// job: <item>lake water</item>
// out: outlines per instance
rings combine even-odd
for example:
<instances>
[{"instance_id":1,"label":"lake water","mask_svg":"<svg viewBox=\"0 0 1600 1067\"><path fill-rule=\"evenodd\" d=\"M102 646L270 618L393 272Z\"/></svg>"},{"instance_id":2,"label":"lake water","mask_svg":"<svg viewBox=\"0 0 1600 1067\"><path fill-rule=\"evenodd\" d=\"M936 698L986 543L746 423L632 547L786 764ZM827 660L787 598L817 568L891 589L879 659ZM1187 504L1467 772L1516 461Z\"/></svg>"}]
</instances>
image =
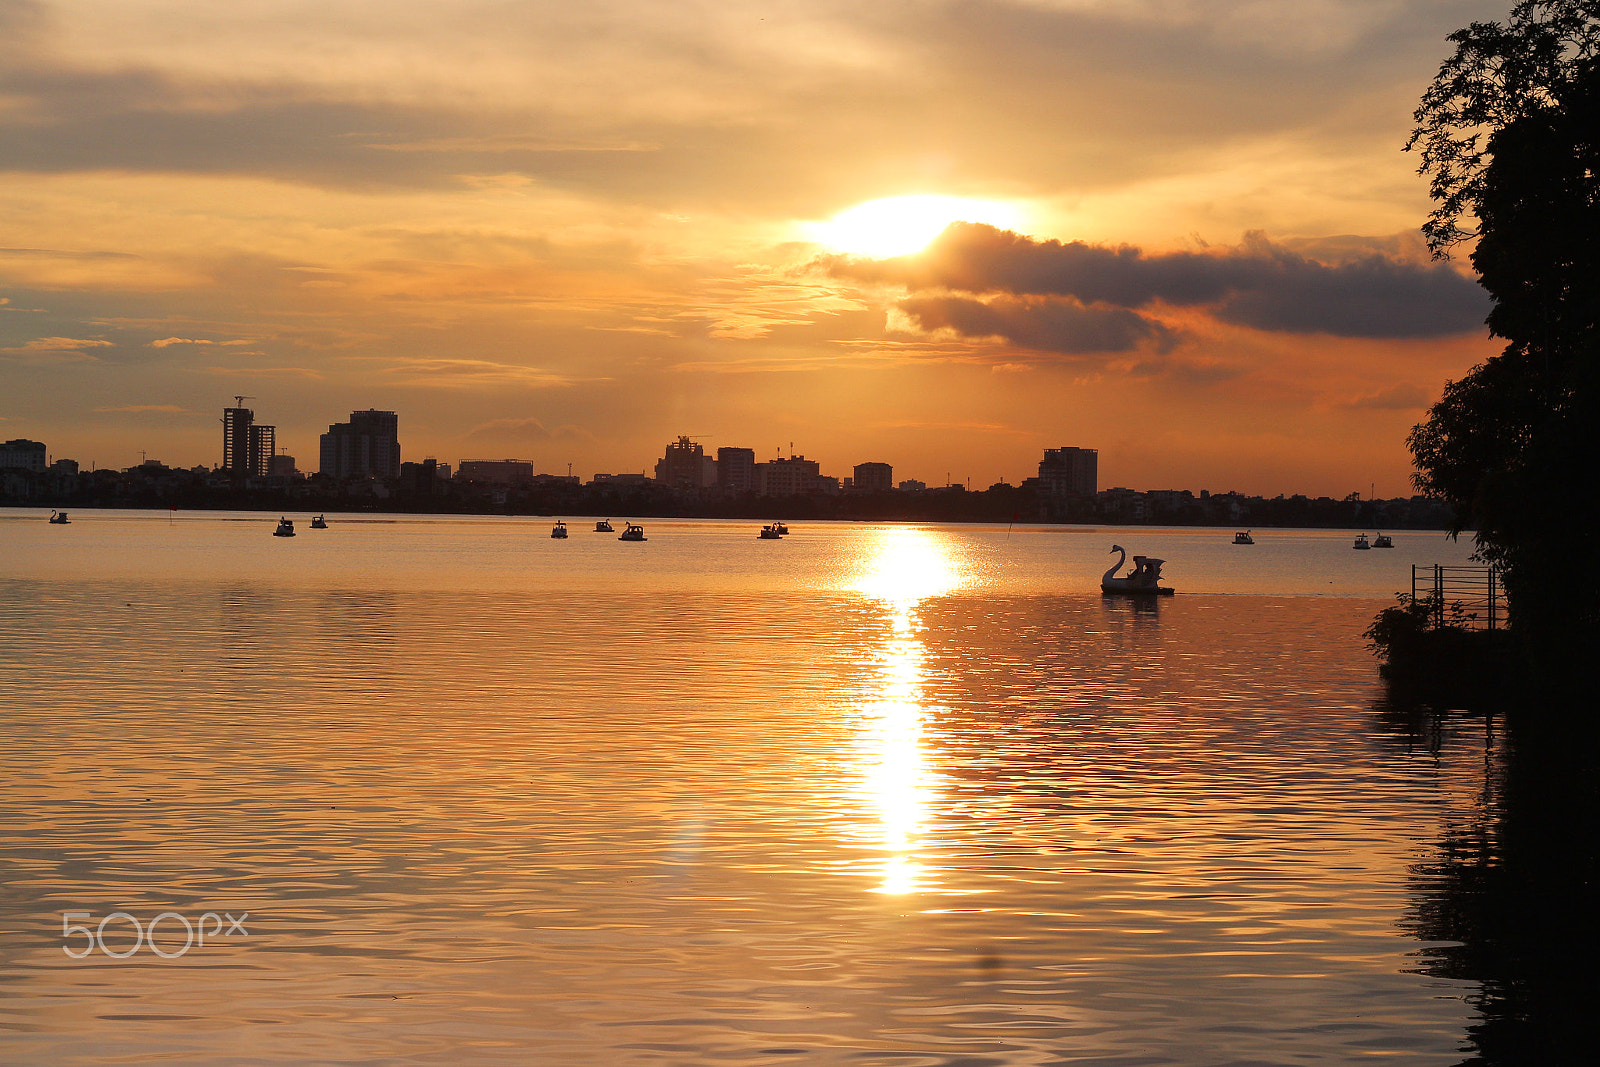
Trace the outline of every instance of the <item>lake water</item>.
<instances>
[{"instance_id":1,"label":"lake water","mask_svg":"<svg viewBox=\"0 0 1600 1067\"><path fill-rule=\"evenodd\" d=\"M250 1062L649 1064L1457 1064L1474 1015L1475 982L1430 976L1417 913L1439 842L1477 805L1485 751L1469 730L1420 747L1384 723L1381 686L1360 632L1420 564L1466 562L1468 545L1402 530L1392 551L1353 552L1350 531L1260 531L1249 548L1214 529L798 524L783 542L757 541L753 522L647 521L648 542L628 545L576 518L563 542L539 519L333 515L330 529L273 539L273 515L76 512L66 528L14 509L0 520L0 1060L22 1063ZM1098 595L1111 544L1164 559L1176 597L1141 602Z\"/></svg>"}]
</instances>

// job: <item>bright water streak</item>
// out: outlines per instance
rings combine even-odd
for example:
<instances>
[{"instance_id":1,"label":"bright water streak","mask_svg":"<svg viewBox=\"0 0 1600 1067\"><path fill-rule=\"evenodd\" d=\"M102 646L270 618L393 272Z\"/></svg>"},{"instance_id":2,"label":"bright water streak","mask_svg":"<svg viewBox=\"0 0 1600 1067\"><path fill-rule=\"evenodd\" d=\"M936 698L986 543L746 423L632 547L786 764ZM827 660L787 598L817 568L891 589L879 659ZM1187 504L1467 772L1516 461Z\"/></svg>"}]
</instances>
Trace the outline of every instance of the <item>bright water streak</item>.
<instances>
[{"instance_id":1,"label":"bright water streak","mask_svg":"<svg viewBox=\"0 0 1600 1067\"><path fill-rule=\"evenodd\" d=\"M1457 561L1457 547L1353 553L1344 533L1265 535L1236 550L1221 531L805 526L784 542L758 542L752 524L652 522L645 545L624 545L575 521L567 543L533 520L332 520L333 529L274 541L264 517L80 514L70 528L0 519L0 681L7 696L0 719L0 1059L23 1062L185 1061L984 1064L1105 1063L1452 1063L1469 1015L1460 985L1414 974L1419 943L1404 936L1408 872L1437 836L1449 791L1433 764L1385 741L1371 711L1379 691L1359 631L1420 560ZM248 938L216 939L179 957L67 958L61 913L248 912ZM1164 557L1181 595L1155 604L1103 598L1093 591L1111 541Z\"/></svg>"}]
</instances>

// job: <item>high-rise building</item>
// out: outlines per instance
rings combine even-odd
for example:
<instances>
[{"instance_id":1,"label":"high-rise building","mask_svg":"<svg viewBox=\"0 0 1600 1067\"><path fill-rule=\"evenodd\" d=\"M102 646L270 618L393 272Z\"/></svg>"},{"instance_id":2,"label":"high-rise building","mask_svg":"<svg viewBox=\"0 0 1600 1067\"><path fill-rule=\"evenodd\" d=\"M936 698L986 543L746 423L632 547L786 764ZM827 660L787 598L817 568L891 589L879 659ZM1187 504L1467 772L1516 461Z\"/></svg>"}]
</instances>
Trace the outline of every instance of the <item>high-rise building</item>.
<instances>
[{"instance_id":1,"label":"high-rise building","mask_svg":"<svg viewBox=\"0 0 1600 1067\"><path fill-rule=\"evenodd\" d=\"M410 462L402 463L398 487L401 491L425 495L432 495L442 492L444 483L438 476L439 465L434 457L427 457L420 463Z\"/></svg>"},{"instance_id":2,"label":"high-rise building","mask_svg":"<svg viewBox=\"0 0 1600 1067\"><path fill-rule=\"evenodd\" d=\"M398 420L395 412L370 409L352 412L348 422L332 424L320 440L320 473L337 478L361 477L398 478L400 469L401 453L398 437Z\"/></svg>"},{"instance_id":3,"label":"high-rise building","mask_svg":"<svg viewBox=\"0 0 1600 1067\"><path fill-rule=\"evenodd\" d=\"M862 492L890 491L894 486L892 465L886 463L871 462L856 465L853 470L854 474L853 489Z\"/></svg>"},{"instance_id":4,"label":"high-rise building","mask_svg":"<svg viewBox=\"0 0 1600 1067\"><path fill-rule=\"evenodd\" d=\"M0 468L16 468L38 472L46 471L47 451L45 443L24 439L13 439L0 444Z\"/></svg>"},{"instance_id":5,"label":"high-rise building","mask_svg":"<svg viewBox=\"0 0 1600 1067\"><path fill-rule=\"evenodd\" d=\"M1098 491L1097 464L1097 450L1072 447L1046 450L1038 469L1041 489L1049 496L1093 498Z\"/></svg>"},{"instance_id":6,"label":"high-rise building","mask_svg":"<svg viewBox=\"0 0 1600 1067\"><path fill-rule=\"evenodd\" d=\"M655 480L660 484L678 489L695 490L701 488L704 454L703 447L686 436L680 436L673 442L668 444L663 459L657 461L655 469Z\"/></svg>"},{"instance_id":7,"label":"high-rise building","mask_svg":"<svg viewBox=\"0 0 1600 1067\"><path fill-rule=\"evenodd\" d=\"M269 474L275 452L275 426L253 424L254 414L252 409L238 406L224 409L223 421L223 458L221 469L237 476L259 476Z\"/></svg>"},{"instance_id":8,"label":"high-rise building","mask_svg":"<svg viewBox=\"0 0 1600 1067\"><path fill-rule=\"evenodd\" d=\"M733 447L720 447L717 451L717 485L728 492L749 492L755 488L755 453L753 449Z\"/></svg>"},{"instance_id":9,"label":"high-rise building","mask_svg":"<svg viewBox=\"0 0 1600 1067\"><path fill-rule=\"evenodd\" d=\"M273 460L276 455L275 440L275 425L252 425L250 428L248 453L249 473L256 475L266 475L272 473Z\"/></svg>"},{"instance_id":10,"label":"high-rise building","mask_svg":"<svg viewBox=\"0 0 1600 1067\"><path fill-rule=\"evenodd\" d=\"M756 492L763 496L787 496L813 493L817 491L817 480L820 473L819 462L807 460L803 455L777 458L756 465Z\"/></svg>"},{"instance_id":11,"label":"high-rise building","mask_svg":"<svg viewBox=\"0 0 1600 1067\"><path fill-rule=\"evenodd\" d=\"M223 409L223 455L221 469L239 475L250 474L249 459L249 443L253 417L253 410L240 406Z\"/></svg>"}]
</instances>

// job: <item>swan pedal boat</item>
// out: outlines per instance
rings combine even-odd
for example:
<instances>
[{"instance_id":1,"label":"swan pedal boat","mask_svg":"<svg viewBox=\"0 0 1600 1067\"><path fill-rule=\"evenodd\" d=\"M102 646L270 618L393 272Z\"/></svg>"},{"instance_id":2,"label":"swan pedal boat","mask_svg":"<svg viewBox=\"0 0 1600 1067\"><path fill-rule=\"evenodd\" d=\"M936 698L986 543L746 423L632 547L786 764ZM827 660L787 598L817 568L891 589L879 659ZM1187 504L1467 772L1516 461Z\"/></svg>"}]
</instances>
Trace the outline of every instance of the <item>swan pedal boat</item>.
<instances>
[{"instance_id":1,"label":"swan pedal boat","mask_svg":"<svg viewBox=\"0 0 1600 1067\"><path fill-rule=\"evenodd\" d=\"M291 537L296 536L292 521L286 518L282 518L274 531L273 536L280 537Z\"/></svg>"},{"instance_id":2,"label":"swan pedal boat","mask_svg":"<svg viewBox=\"0 0 1600 1067\"><path fill-rule=\"evenodd\" d=\"M1134 569L1124 576L1118 576L1117 572L1127 559L1126 549L1114 544L1110 550L1119 554L1119 560L1108 569L1102 577L1101 586L1103 594L1148 595L1173 595L1174 589L1158 585L1160 570L1165 560L1139 555L1133 557Z\"/></svg>"},{"instance_id":3,"label":"swan pedal boat","mask_svg":"<svg viewBox=\"0 0 1600 1067\"><path fill-rule=\"evenodd\" d=\"M558 520L553 527L550 536L555 539L564 539L568 538L568 531L565 522Z\"/></svg>"},{"instance_id":4,"label":"swan pedal boat","mask_svg":"<svg viewBox=\"0 0 1600 1067\"><path fill-rule=\"evenodd\" d=\"M776 525L767 525L762 527L757 536L760 539L781 539L782 534Z\"/></svg>"}]
</instances>

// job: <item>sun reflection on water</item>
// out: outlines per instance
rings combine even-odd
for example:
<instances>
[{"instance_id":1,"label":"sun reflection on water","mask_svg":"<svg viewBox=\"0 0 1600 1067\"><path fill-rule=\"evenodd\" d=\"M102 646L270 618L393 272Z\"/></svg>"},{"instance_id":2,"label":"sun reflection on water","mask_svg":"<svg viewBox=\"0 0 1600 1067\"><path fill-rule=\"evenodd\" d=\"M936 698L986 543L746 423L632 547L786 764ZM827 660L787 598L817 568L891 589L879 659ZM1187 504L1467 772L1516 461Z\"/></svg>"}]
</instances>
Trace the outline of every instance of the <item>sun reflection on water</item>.
<instances>
[{"instance_id":1,"label":"sun reflection on water","mask_svg":"<svg viewBox=\"0 0 1600 1067\"><path fill-rule=\"evenodd\" d=\"M882 871L874 892L904 894L935 889L938 883L917 857L924 826L938 797L926 736L925 645L920 636L919 603L959 587L963 580L938 537L917 529L895 528L882 531L872 548L866 571L852 588L880 601L887 610L886 631L877 647L869 650L876 662L875 684L861 702L862 726L857 748L865 798L877 815L877 826L861 827L861 836L882 852Z\"/></svg>"}]
</instances>

